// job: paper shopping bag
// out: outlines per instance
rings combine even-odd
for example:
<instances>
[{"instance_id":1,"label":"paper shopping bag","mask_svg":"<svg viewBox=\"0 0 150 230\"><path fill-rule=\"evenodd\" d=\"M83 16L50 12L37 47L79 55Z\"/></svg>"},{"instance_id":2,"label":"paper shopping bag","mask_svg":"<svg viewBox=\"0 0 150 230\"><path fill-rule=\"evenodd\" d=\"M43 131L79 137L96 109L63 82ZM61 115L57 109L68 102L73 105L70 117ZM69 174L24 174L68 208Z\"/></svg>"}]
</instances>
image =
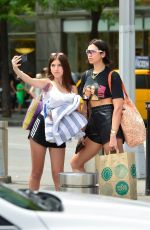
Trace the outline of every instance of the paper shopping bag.
<instances>
[{"instance_id":1,"label":"paper shopping bag","mask_svg":"<svg viewBox=\"0 0 150 230\"><path fill-rule=\"evenodd\" d=\"M99 178L100 194L104 195L120 197L122 198L137 199L137 186L136 171L135 158L135 154L133 153L129 153L125 152L123 153L119 153L100 156L97 156L96 163L97 170L99 174Z\"/></svg>"}]
</instances>

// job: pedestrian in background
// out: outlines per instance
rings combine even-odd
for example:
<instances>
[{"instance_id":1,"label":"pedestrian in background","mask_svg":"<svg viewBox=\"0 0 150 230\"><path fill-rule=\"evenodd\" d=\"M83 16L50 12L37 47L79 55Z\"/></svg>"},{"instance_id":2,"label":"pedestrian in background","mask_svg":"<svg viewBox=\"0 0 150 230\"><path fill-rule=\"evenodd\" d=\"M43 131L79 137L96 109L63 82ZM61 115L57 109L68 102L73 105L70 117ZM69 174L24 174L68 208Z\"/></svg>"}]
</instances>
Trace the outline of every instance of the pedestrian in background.
<instances>
[{"instance_id":1,"label":"pedestrian in background","mask_svg":"<svg viewBox=\"0 0 150 230\"><path fill-rule=\"evenodd\" d=\"M14 112L17 106L16 90L16 87L19 82L20 82L18 78L17 80L17 77L11 72L9 75L10 89L10 94L11 108L12 112Z\"/></svg>"},{"instance_id":2,"label":"pedestrian in background","mask_svg":"<svg viewBox=\"0 0 150 230\"><path fill-rule=\"evenodd\" d=\"M66 143L65 142L58 146L55 142L50 142L46 141L45 134L45 113L44 109L47 104L52 108L59 107L64 104L65 106L67 103L72 106L72 104L76 96L81 97L78 95L76 95L77 89L71 77L71 72L69 64L66 56L62 53L52 53L49 60L48 67L48 77L40 79L32 78L23 72L19 69L20 65L19 62L21 58L18 56L14 56L12 59L12 63L13 69L17 76L21 78L25 82L29 83L32 87L37 87L43 90L43 104L44 104L42 112L38 116L29 134L29 138L31 150L32 167L29 184L29 188L32 190L37 190L39 189L41 177L43 172L46 151L47 147L49 150L51 165L52 175L56 190L60 189L59 188L59 179L58 174L64 170L64 166L65 152Z\"/></svg>"},{"instance_id":3,"label":"pedestrian in background","mask_svg":"<svg viewBox=\"0 0 150 230\"><path fill-rule=\"evenodd\" d=\"M85 87L91 85L97 86L97 90L95 88L96 100L92 100L91 96L89 102L91 109L91 115L88 122L85 132L86 133L85 137L82 141L83 145L82 149L76 154L75 153L71 161L72 171L84 171L84 164L93 157L103 148L105 153L108 154L110 151L119 150L119 152L123 152L123 146L124 138L122 130L120 124L122 112L123 102L124 95L123 97L122 85L120 77L118 73L114 71L112 74L112 83L111 87L113 92L111 94L108 83L108 76L111 70L108 66L110 64L109 51L108 47L105 41L97 39L95 39L90 42L86 51L89 63L93 65L93 69L89 70L90 74L84 73L81 80L80 92L82 92Z\"/></svg>"},{"instance_id":4,"label":"pedestrian in background","mask_svg":"<svg viewBox=\"0 0 150 230\"><path fill-rule=\"evenodd\" d=\"M20 80L20 81L16 86L16 96L18 108L18 112L21 113L23 108L25 104L25 97L27 92L28 94L28 91L25 87L25 86L24 82Z\"/></svg>"}]
</instances>

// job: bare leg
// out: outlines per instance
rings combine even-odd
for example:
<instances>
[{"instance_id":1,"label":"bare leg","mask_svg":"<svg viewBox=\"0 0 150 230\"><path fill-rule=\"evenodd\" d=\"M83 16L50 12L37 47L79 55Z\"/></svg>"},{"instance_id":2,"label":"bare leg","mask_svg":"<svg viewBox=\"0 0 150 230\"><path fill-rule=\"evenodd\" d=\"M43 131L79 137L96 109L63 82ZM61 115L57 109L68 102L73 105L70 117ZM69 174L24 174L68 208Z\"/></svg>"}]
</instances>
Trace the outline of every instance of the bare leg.
<instances>
[{"instance_id":1,"label":"bare leg","mask_svg":"<svg viewBox=\"0 0 150 230\"><path fill-rule=\"evenodd\" d=\"M64 166L65 152L65 148L50 148L49 153L50 151L50 155L51 165L52 175L56 191L59 190L59 175L58 175L59 173L64 171Z\"/></svg>"},{"instance_id":2,"label":"bare leg","mask_svg":"<svg viewBox=\"0 0 150 230\"><path fill-rule=\"evenodd\" d=\"M31 173L29 180L29 189L34 190L38 190L40 185L40 182L43 171L44 164L46 151L46 148L37 143L32 139L30 138L31 155L32 164L32 168Z\"/></svg>"},{"instance_id":3,"label":"bare leg","mask_svg":"<svg viewBox=\"0 0 150 230\"><path fill-rule=\"evenodd\" d=\"M20 103L18 106L18 112L21 112L22 110L22 105Z\"/></svg>"},{"instance_id":4,"label":"bare leg","mask_svg":"<svg viewBox=\"0 0 150 230\"><path fill-rule=\"evenodd\" d=\"M79 153L73 155L73 156L70 163L71 163L72 170L75 172L83 172L85 171L84 166L85 163L89 160L96 155L101 148L102 147L101 144L96 143L92 141L88 138L86 138L85 141L85 147L81 149Z\"/></svg>"}]
</instances>

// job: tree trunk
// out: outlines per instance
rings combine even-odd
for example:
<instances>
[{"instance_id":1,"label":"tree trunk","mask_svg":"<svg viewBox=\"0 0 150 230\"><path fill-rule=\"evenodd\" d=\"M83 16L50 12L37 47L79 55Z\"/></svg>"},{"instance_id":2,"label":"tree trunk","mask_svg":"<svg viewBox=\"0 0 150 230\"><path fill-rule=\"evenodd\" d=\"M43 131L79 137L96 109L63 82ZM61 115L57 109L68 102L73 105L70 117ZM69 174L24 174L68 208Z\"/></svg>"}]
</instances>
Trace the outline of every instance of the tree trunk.
<instances>
[{"instance_id":1,"label":"tree trunk","mask_svg":"<svg viewBox=\"0 0 150 230\"><path fill-rule=\"evenodd\" d=\"M9 117L11 116L10 99L10 90L9 77L9 73L8 56L8 40L7 25L7 21L3 20L0 20L0 62L1 76L2 90L3 88L2 95L2 116L5 117Z\"/></svg>"},{"instance_id":2,"label":"tree trunk","mask_svg":"<svg viewBox=\"0 0 150 230\"><path fill-rule=\"evenodd\" d=\"M98 38L98 25L101 15L101 11L92 11L91 14L92 28L91 27L90 39Z\"/></svg>"}]
</instances>

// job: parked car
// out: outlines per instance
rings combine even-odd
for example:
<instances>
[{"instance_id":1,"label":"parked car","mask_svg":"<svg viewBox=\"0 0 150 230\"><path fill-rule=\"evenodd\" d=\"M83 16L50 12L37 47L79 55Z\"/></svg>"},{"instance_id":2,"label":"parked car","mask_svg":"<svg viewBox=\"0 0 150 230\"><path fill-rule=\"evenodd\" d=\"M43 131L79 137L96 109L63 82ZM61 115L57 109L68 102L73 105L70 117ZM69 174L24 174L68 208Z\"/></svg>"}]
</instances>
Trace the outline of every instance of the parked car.
<instances>
[{"instance_id":1,"label":"parked car","mask_svg":"<svg viewBox=\"0 0 150 230\"><path fill-rule=\"evenodd\" d=\"M46 191L32 192L26 189L18 190L11 189L4 184L0 184L0 229L26 230L75 230L118 230L122 229L131 230L150 230L150 204L145 202L135 201L125 199L115 198L91 194L82 194Z\"/></svg>"}]
</instances>

